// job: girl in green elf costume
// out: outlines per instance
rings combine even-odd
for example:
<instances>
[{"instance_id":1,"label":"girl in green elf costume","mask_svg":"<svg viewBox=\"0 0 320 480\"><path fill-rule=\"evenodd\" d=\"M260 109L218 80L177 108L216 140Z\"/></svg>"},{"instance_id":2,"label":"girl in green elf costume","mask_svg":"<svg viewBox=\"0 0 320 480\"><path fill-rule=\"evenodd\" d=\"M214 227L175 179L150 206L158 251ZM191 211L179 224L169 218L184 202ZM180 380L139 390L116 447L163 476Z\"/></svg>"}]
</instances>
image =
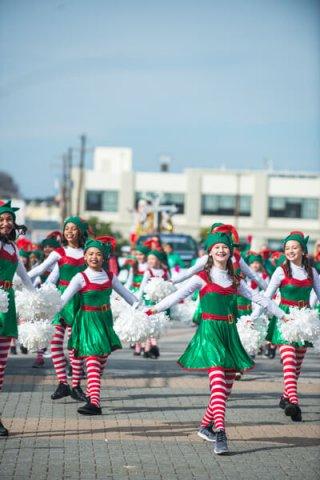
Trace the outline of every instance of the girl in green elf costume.
<instances>
[{"instance_id":1,"label":"girl in green elf costume","mask_svg":"<svg viewBox=\"0 0 320 480\"><path fill-rule=\"evenodd\" d=\"M9 301L9 307L6 313L0 313L0 391L2 388L4 377L4 373L7 361L11 340L17 338L18 334L14 292L12 283L15 272L21 278L27 289L32 291L34 288L24 266L19 258L19 253L15 243L18 234L26 232L26 227L17 225L16 220L16 213L19 209L11 206L11 202L9 200L7 203L1 202L0 207L0 287L8 293ZM0 420L0 436L8 436L8 431Z\"/></svg>"},{"instance_id":2,"label":"girl in green elf costume","mask_svg":"<svg viewBox=\"0 0 320 480\"><path fill-rule=\"evenodd\" d=\"M313 289L318 299L320 299L320 281L316 270L309 264L307 244L309 237L305 237L303 233L298 231L293 231L283 240L284 252L286 259L285 263L280 266L276 269L264 294L267 298L272 298L275 293L279 289L281 295L280 308L285 312L289 312L290 307L304 308L309 306L310 294ZM279 320L274 316L270 322L267 336L267 340L273 344L278 345L282 363L284 380L284 389L279 404L280 408L284 409L286 415L291 417L292 421L298 422L302 420L302 416L297 393L297 383L308 344L306 343L289 343L283 338L280 327ZM257 308L254 312L252 318L260 316L261 309Z\"/></svg>"},{"instance_id":3,"label":"girl in green elf costume","mask_svg":"<svg viewBox=\"0 0 320 480\"><path fill-rule=\"evenodd\" d=\"M135 260L133 264L130 269L127 281L125 286L130 289L134 293L139 291L143 276L148 267L147 258L148 253L150 252L149 248L143 245L140 245L135 248L134 254ZM142 343L134 343L134 356L141 356L142 347Z\"/></svg>"},{"instance_id":4,"label":"girl in green elf costume","mask_svg":"<svg viewBox=\"0 0 320 480\"><path fill-rule=\"evenodd\" d=\"M68 346L75 351L75 358L85 358L87 370L87 393L86 404L78 409L79 413L85 415L101 415L100 399L101 377L107 358L113 350L122 348L121 343L113 328L112 314L110 304L110 296L113 289L131 305L138 304L138 299L122 285L118 278L104 268L111 252L111 245L97 240L88 239L84 247L84 257L87 267L84 271L75 275L62 295L62 304L66 305L78 294L80 306L74 322Z\"/></svg>"},{"instance_id":5,"label":"girl in green elf costume","mask_svg":"<svg viewBox=\"0 0 320 480\"><path fill-rule=\"evenodd\" d=\"M62 242L63 246L54 250L41 264L33 269L28 273L31 278L35 278L39 275L43 275L48 269L58 265L59 269L59 275L58 288L62 294L76 273L83 271L85 267L83 247L88 235L88 224L78 216L71 216L64 221ZM54 317L53 322L55 326L55 331L51 343L51 348L52 360L59 383L55 391L51 396L52 400L56 400L65 397L70 396L78 401L84 401L86 397L80 385L82 370L82 360L74 358L72 350L68 351L72 367L72 389L68 386L66 367L67 364L63 349L64 339L66 331L71 332L71 328L76 314L79 308L79 296L76 295L67 303L62 311Z\"/></svg>"},{"instance_id":6,"label":"girl in green elf costume","mask_svg":"<svg viewBox=\"0 0 320 480\"><path fill-rule=\"evenodd\" d=\"M145 299L145 288L150 279L155 278L162 278L166 281L170 279L170 274L167 265L166 254L162 250L154 249L149 251L147 258L148 267L145 271L142 279L138 294L139 299L143 299L146 306L152 305L155 303L150 300ZM143 344L144 352L144 358L150 358L157 359L160 355L160 351L155 338L151 337Z\"/></svg>"},{"instance_id":7,"label":"girl in green elf costume","mask_svg":"<svg viewBox=\"0 0 320 480\"><path fill-rule=\"evenodd\" d=\"M210 233L207 239L208 260L203 270L191 278L186 285L167 297L147 311L149 315L166 310L191 294L199 288L202 316L202 320L195 334L178 362L183 368L194 370L203 370L208 372L211 394L209 404L200 425L198 435L205 440L215 442L214 451L218 454L228 453L227 438L225 432L225 417L226 403L231 391L236 371L252 368L254 364L242 346L235 323L237 312L235 298L238 293L265 307L274 314L285 318L285 313L271 300L265 298L259 293L252 293L248 288L243 280L235 274L232 263L233 245L230 235L220 232ZM216 432L212 431L214 425Z\"/></svg>"}]
</instances>

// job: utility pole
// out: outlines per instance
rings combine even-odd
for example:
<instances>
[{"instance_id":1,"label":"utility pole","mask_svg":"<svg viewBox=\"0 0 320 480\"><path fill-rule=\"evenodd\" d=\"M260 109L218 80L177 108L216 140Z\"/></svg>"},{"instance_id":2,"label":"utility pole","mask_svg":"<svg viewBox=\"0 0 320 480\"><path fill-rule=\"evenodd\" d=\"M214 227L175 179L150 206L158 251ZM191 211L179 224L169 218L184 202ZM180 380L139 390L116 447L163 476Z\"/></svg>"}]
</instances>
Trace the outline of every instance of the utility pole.
<instances>
[{"instance_id":1,"label":"utility pole","mask_svg":"<svg viewBox=\"0 0 320 480\"><path fill-rule=\"evenodd\" d=\"M68 183L67 170L67 155L63 153L62 158L62 171L61 192L61 215L62 225L64 220L67 216L67 187Z\"/></svg>"},{"instance_id":2,"label":"utility pole","mask_svg":"<svg viewBox=\"0 0 320 480\"><path fill-rule=\"evenodd\" d=\"M73 158L73 150L70 146L68 149L67 158L67 210L67 216L73 215L72 214L72 194L73 182L71 177Z\"/></svg>"},{"instance_id":3,"label":"utility pole","mask_svg":"<svg viewBox=\"0 0 320 480\"><path fill-rule=\"evenodd\" d=\"M80 147L79 171L78 187L77 200L77 204L76 215L78 216L80 215L81 205L81 198L83 186L84 174L85 155L86 149L86 135L82 134L80 137L81 146Z\"/></svg>"}]
</instances>

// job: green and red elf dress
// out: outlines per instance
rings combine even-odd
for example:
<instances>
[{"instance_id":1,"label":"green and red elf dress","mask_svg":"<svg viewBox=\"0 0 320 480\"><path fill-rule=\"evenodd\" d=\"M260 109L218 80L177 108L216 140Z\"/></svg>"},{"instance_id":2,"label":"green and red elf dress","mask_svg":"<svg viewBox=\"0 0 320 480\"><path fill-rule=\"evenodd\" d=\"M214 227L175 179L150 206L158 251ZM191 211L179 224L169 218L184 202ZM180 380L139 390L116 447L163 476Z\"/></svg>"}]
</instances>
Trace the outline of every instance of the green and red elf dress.
<instances>
[{"instance_id":1,"label":"green and red elf dress","mask_svg":"<svg viewBox=\"0 0 320 480\"><path fill-rule=\"evenodd\" d=\"M140 288L143 277L145 272L148 268L148 266L147 262L142 262L144 263L138 263L136 271L133 266L131 267L126 284L125 283L126 288L130 289L130 291L134 292L138 292Z\"/></svg>"},{"instance_id":2,"label":"green and red elf dress","mask_svg":"<svg viewBox=\"0 0 320 480\"><path fill-rule=\"evenodd\" d=\"M0 337L18 338L17 319L13 283L13 278L16 273L19 276L28 290L35 290L25 268L18 256L18 250L13 242L0 242L0 287L7 292L9 301L8 310L6 313L0 312Z\"/></svg>"},{"instance_id":3,"label":"green and red elf dress","mask_svg":"<svg viewBox=\"0 0 320 480\"><path fill-rule=\"evenodd\" d=\"M291 307L296 307L300 308L309 307L310 294L313 288L319 299L320 297L320 284L319 277L315 269L313 269L313 281L309 278L304 266L298 266L290 262L291 276L289 276L286 266L282 265L276 269L265 292L265 296L271 298L279 288L281 298L279 307L286 313L289 313ZM290 344L282 336L280 328L280 320L273 317L270 322L267 336L267 340L276 345ZM290 345L292 345L296 347L305 346L305 344L295 342Z\"/></svg>"}]
</instances>

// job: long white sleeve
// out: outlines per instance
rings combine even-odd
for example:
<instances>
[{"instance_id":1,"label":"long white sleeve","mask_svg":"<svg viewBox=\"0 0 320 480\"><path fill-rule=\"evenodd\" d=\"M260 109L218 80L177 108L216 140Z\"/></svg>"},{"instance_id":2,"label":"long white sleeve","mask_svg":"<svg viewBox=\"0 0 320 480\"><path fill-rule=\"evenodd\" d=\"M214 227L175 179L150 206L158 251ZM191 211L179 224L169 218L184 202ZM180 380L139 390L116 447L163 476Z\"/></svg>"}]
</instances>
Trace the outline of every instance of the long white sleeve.
<instances>
[{"instance_id":1,"label":"long white sleeve","mask_svg":"<svg viewBox=\"0 0 320 480\"><path fill-rule=\"evenodd\" d=\"M259 274L253 271L246 263L242 257L241 257L239 262L240 268L244 275L255 281L259 286L262 290L265 290L267 286L267 282L266 282L261 278Z\"/></svg>"},{"instance_id":2,"label":"long white sleeve","mask_svg":"<svg viewBox=\"0 0 320 480\"><path fill-rule=\"evenodd\" d=\"M185 298L191 295L195 290L200 289L206 284L199 276L196 275L190 279L185 285L162 300L153 307L157 312L165 311L173 305L178 303Z\"/></svg>"},{"instance_id":3,"label":"long white sleeve","mask_svg":"<svg viewBox=\"0 0 320 480\"><path fill-rule=\"evenodd\" d=\"M63 293L61 297L62 303L62 308L65 306L68 301L72 299L72 298L79 290L85 286L85 282L81 273L77 273L71 280L65 291Z\"/></svg>"},{"instance_id":4,"label":"long white sleeve","mask_svg":"<svg viewBox=\"0 0 320 480\"><path fill-rule=\"evenodd\" d=\"M51 267L60 260L61 257L59 253L55 251L52 251L46 259L39 265L35 267L31 270L28 272L29 278L33 278L39 275L42 275L45 271L50 270L50 266Z\"/></svg>"},{"instance_id":5,"label":"long white sleeve","mask_svg":"<svg viewBox=\"0 0 320 480\"><path fill-rule=\"evenodd\" d=\"M245 282L242 279L238 288L238 293L244 297L259 305L265 309L267 309L268 313L273 316L274 315L281 318L285 315L285 312L281 309L278 306L273 300L258 292L255 292L248 288ZM256 314L254 318L258 318Z\"/></svg>"},{"instance_id":6,"label":"long white sleeve","mask_svg":"<svg viewBox=\"0 0 320 480\"><path fill-rule=\"evenodd\" d=\"M48 283L57 284L59 279L60 273L60 271L58 263L56 263L53 268L51 272L47 278L45 282L46 283Z\"/></svg>"},{"instance_id":7,"label":"long white sleeve","mask_svg":"<svg viewBox=\"0 0 320 480\"><path fill-rule=\"evenodd\" d=\"M193 275L203 270L208 260L208 255L203 255L205 256L200 257L193 266L176 275L175 276L173 283L176 284L184 281L188 279Z\"/></svg>"},{"instance_id":8,"label":"long white sleeve","mask_svg":"<svg viewBox=\"0 0 320 480\"><path fill-rule=\"evenodd\" d=\"M24 266L21 261L22 260L18 260L18 263L16 272L17 274L21 279L24 284L28 290L33 291L35 290L35 288L32 283L31 279L30 279L26 270Z\"/></svg>"},{"instance_id":9,"label":"long white sleeve","mask_svg":"<svg viewBox=\"0 0 320 480\"><path fill-rule=\"evenodd\" d=\"M129 304L132 305L140 300L131 292L122 285L122 284L116 276L113 276L112 282L112 286L115 291Z\"/></svg>"}]
</instances>

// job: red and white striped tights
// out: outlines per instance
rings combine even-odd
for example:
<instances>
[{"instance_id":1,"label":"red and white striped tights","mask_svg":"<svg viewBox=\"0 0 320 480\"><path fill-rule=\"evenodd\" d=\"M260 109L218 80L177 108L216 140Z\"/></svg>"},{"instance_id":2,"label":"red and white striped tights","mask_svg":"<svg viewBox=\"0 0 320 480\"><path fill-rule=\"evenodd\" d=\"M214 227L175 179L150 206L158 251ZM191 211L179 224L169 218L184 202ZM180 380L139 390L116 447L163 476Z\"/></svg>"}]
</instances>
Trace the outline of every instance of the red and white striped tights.
<instances>
[{"instance_id":1,"label":"red and white striped tights","mask_svg":"<svg viewBox=\"0 0 320 480\"><path fill-rule=\"evenodd\" d=\"M102 356L93 356L85 357L87 372L87 387L86 396L90 397L90 403L98 407L100 407L101 378L107 361L108 355Z\"/></svg>"},{"instance_id":2,"label":"red and white striped tights","mask_svg":"<svg viewBox=\"0 0 320 480\"><path fill-rule=\"evenodd\" d=\"M290 403L295 404L299 403L298 399L297 390L297 382L300 374L303 361L307 348L305 347L296 347L289 345L280 345L279 349L280 355L282 361L284 384L283 397L289 400Z\"/></svg>"},{"instance_id":3,"label":"red and white striped tights","mask_svg":"<svg viewBox=\"0 0 320 480\"><path fill-rule=\"evenodd\" d=\"M7 362L11 341L11 337L0 337L0 390L1 392L4 378L4 373Z\"/></svg>"},{"instance_id":4,"label":"red and white striped tights","mask_svg":"<svg viewBox=\"0 0 320 480\"><path fill-rule=\"evenodd\" d=\"M64 384L68 383L67 379L66 364L67 364L63 349L64 339L65 333L67 328L71 331L71 327L67 327L60 325L56 325L54 334L51 341L51 353L52 359L57 377L59 381ZM69 355L70 361L72 368L72 387L75 387L79 385L81 380L82 360L81 358L75 358L72 350L69 350Z\"/></svg>"},{"instance_id":5,"label":"red and white striped tights","mask_svg":"<svg viewBox=\"0 0 320 480\"><path fill-rule=\"evenodd\" d=\"M200 425L206 427L213 424L216 429L225 429L225 420L226 402L231 392L236 373L235 369L225 369L222 367L213 367L208 370L210 389L211 393L209 403Z\"/></svg>"}]
</instances>

